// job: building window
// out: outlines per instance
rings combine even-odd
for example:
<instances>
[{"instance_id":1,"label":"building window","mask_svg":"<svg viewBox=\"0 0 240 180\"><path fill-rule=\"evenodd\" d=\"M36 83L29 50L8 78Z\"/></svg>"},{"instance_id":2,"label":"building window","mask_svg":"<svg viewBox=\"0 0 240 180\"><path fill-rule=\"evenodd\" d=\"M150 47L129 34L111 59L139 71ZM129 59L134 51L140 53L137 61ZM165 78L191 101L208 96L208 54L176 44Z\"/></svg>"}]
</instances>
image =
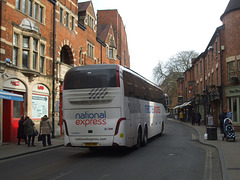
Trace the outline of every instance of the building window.
<instances>
[{"instance_id":1,"label":"building window","mask_svg":"<svg viewBox=\"0 0 240 180\"><path fill-rule=\"evenodd\" d=\"M42 44L41 43L40 50L40 72L43 73L44 71L44 66L45 52L44 54L45 50L45 46Z\"/></svg>"},{"instance_id":2,"label":"building window","mask_svg":"<svg viewBox=\"0 0 240 180\"><path fill-rule=\"evenodd\" d=\"M200 73L202 73L202 61L200 61Z\"/></svg>"},{"instance_id":3,"label":"building window","mask_svg":"<svg viewBox=\"0 0 240 180\"><path fill-rule=\"evenodd\" d=\"M94 19L89 15L87 15L87 21L88 25L92 30L94 26Z\"/></svg>"},{"instance_id":4,"label":"building window","mask_svg":"<svg viewBox=\"0 0 240 180\"><path fill-rule=\"evenodd\" d=\"M38 41L35 39L33 39L33 69L35 69L36 71L37 65L36 67L37 62L38 52Z\"/></svg>"},{"instance_id":5,"label":"building window","mask_svg":"<svg viewBox=\"0 0 240 180\"><path fill-rule=\"evenodd\" d=\"M236 61L238 62L238 78L240 82L240 60Z\"/></svg>"},{"instance_id":6,"label":"building window","mask_svg":"<svg viewBox=\"0 0 240 180\"><path fill-rule=\"evenodd\" d=\"M197 63L197 77L199 74L199 65Z\"/></svg>"},{"instance_id":7,"label":"building window","mask_svg":"<svg viewBox=\"0 0 240 180\"><path fill-rule=\"evenodd\" d=\"M38 19L38 4L36 3L34 3L34 17L37 21Z\"/></svg>"},{"instance_id":8,"label":"building window","mask_svg":"<svg viewBox=\"0 0 240 180\"><path fill-rule=\"evenodd\" d=\"M40 6L39 13L39 20L42 24L43 22L43 7Z\"/></svg>"},{"instance_id":9,"label":"building window","mask_svg":"<svg viewBox=\"0 0 240 180\"><path fill-rule=\"evenodd\" d=\"M216 71L217 79L217 87L219 84L219 69L217 67Z\"/></svg>"},{"instance_id":10,"label":"building window","mask_svg":"<svg viewBox=\"0 0 240 180\"><path fill-rule=\"evenodd\" d=\"M41 37L38 37L38 35L34 33L29 33L29 31L23 31L18 29L14 29L13 40L13 64L14 66L18 66L18 68L25 68L37 71L39 71L42 73L44 73L46 63L45 62L45 40L41 39ZM20 33L16 33L16 31L18 32ZM41 40L41 45L40 43Z\"/></svg>"},{"instance_id":11,"label":"building window","mask_svg":"<svg viewBox=\"0 0 240 180\"><path fill-rule=\"evenodd\" d=\"M214 84L214 72L212 72L212 84Z\"/></svg>"},{"instance_id":12,"label":"building window","mask_svg":"<svg viewBox=\"0 0 240 180\"><path fill-rule=\"evenodd\" d=\"M35 18L33 19L37 20L42 23L44 22L44 12L45 8L33 0L16 0L16 9L19 10L25 14L29 16Z\"/></svg>"},{"instance_id":13,"label":"building window","mask_svg":"<svg viewBox=\"0 0 240 180\"><path fill-rule=\"evenodd\" d=\"M113 59L113 49L111 48L109 48L109 58Z\"/></svg>"},{"instance_id":14,"label":"building window","mask_svg":"<svg viewBox=\"0 0 240 180\"><path fill-rule=\"evenodd\" d=\"M22 67L28 68L28 64L29 54L29 37L23 37L23 43L22 58Z\"/></svg>"},{"instance_id":15,"label":"building window","mask_svg":"<svg viewBox=\"0 0 240 180\"><path fill-rule=\"evenodd\" d=\"M28 6L28 15L32 17L32 1L30 0L27 2L29 3Z\"/></svg>"},{"instance_id":16,"label":"building window","mask_svg":"<svg viewBox=\"0 0 240 180\"><path fill-rule=\"evenodd\" d=\"M233 62L228 62L227 65L228 70L227 68L228 71L228 82L232 81L231 80L231 77L235 76L235 61L231 61Z\"/></svg>"},{"instance_id":17,"label":"building window","mask_svg":"<svg viewBox=\"0 0 240 180\"><path fill-rule=\"evenodd\" d=\"M17 63L19 48L19 35L14 33L13 42L13 47L14 45L13 50L13 65L15 65L16 67Z\"/></svg>"},{"instance_id":18,"label":"building window","mask_svg":"<svg viewBox=\"0 0 240 180\"><path fill-rule=\"evenodd\" d=\"M60 7L59 18L60 23L63 23L63 9L61 8Z\"/></svg>"},{"instance_id":19,"label":"building window","mask_svg":"<svg viewBox=\"0 0 240 180\"><path fill-rule=\"evenodd\" d=\"M88 57L89 57L93 59L94 55L94 46L90 43L88 41L87 46L87 53Z\"/></svg>"},{"instance_id":20,"label":"building window","mask_svg":"<svg viewBox=\"0 0 240 180\"><path fill-rule=\"evenodd\" d=\"M20 0L16 0L16 9L20 10Z\"/></svg>"},{"instance_id":21,"label":"building window","mask_svg":"<svg viewBox=\"0 0 240 180\"><path fill-rule=\"evenodd\" d=\"M74 26L75 22L74 21L74 17L72 15L72 21L71 19L72 23L71 29L74 30Z\"/></svg>"},{"instance_id":22,"label":"building window","mask_svg":"<svg viewBox=\"0 0 240 180\"><path fill-rule=\"evenodd\" d=\"M66 27L69 27L69 14L70 13L66 12Z\"/></svg>"},{"instance_id":23,"label":"building window","mask_svg":"<svg viewBox=\"0 0 240 180\"><path fill-rule=\"evenodd\" d=\"M26 15L27 7L27 0L23 0L22 5L22 9L23 13L25 13Z\"/></svg>"}]
</instances>

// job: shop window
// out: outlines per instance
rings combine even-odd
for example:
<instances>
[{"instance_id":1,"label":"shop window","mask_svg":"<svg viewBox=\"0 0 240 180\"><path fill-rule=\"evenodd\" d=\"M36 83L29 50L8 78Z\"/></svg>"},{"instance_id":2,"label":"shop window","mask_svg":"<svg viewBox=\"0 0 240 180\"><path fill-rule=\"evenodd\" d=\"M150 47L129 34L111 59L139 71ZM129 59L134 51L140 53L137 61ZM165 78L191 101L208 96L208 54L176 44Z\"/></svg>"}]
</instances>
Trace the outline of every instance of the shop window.
<instances>
[{"instance_id":1,"label":"shop window","mask_svg":"<svg viewBox=\"0 0 240 180\"><path fill-rule=\"evenodd\" d=\"M20 118L21 117L22 107L22 102L20 101L13 101L13 118Z\"/></svg>"}]
</instances>

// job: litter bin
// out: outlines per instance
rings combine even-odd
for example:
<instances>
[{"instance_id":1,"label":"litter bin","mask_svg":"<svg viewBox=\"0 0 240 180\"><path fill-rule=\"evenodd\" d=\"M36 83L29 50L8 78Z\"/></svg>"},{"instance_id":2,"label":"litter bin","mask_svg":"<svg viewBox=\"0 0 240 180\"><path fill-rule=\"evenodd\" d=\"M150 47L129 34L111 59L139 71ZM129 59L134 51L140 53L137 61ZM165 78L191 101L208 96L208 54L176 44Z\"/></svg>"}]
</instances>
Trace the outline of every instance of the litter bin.
<instances>
[{"instance_id":1,"label":"litter bin","mask_svg":"<svg viewBox=\"0 0 240 180\"><path fill-rule=\"evenodd\" d=\"M217 128L215 127L207 127L207 136L208 138L206 139L211 140L217 140Z\"/></svg>"}]
</instances>

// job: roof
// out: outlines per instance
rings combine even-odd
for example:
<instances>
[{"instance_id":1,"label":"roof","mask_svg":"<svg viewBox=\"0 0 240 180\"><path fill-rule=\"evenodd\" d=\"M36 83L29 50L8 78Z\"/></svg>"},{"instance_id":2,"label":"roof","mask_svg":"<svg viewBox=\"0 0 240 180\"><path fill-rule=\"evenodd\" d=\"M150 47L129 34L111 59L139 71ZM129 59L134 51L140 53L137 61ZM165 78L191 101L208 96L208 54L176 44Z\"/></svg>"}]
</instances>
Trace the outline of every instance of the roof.
<instances>
[{"instance_id":1,"label":"roof","mask_svg":"<svg viewBox=\"0 0 240 180\"><path fill-rule=\"evenodd\" d=\"M89 6L91 2L92 1L88 1L86 2L78 3L78 12L85 11L86 11Z\"/></svg>"},{"instance_id":2,"label":"roof","mask_svg":"<svg viewBox=\"0 0 240 180\"><path fill-rule=\"evenodd\" d=\"M222 16L220 17L221 21L225 15L233 11L240 9L240 1L238 0L230 0L226 9Z\"/></svg>"},{"instance_id":3,"label":"roof","mask_svg":"<svg viewBox=\"0 0 240 180\"><path fill-rule=\"evenodd\" d=\"M106 41L108 34L109 31L111 26L110 24L104 24L102 25L98 25L97 28L97 36L101 41L106 42Z\"/></svg>"}]
</instances>

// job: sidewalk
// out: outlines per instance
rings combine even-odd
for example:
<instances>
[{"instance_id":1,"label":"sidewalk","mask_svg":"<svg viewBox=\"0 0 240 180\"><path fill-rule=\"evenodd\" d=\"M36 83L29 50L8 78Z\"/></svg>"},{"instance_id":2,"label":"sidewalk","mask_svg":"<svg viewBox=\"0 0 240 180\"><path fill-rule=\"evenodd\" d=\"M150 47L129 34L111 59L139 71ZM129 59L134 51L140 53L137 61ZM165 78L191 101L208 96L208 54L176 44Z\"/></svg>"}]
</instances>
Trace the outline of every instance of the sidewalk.
<instances>
[{"instance_id":1,"label":"sidewalk","mask_svg":"<svg viewBox=\"0 0 240 180\"><path fill-rule=\"evenodd\" d=\"M51 139L52 145L50 146L43 147L42 142L38 142L37 137L35 137L35 145L37 146L33 147L32 146L28 147L22 140L20 145L17 145L17 143L9 143L1 145L0 146L0 161L6 159L23 155L37 152L53 148L61 146L63 146L64 141L63 138L64 137L56 137Z\"/></svg>"},{"instance_id":2,"label":"sidewalk","mask_svg":"<svg viewBox=\"0 0 240 180\"><path fill-rule=\"evenodd\" d=\"M199 140L201 143L213 146L217 148L219 153L221 162L223 177L224 180L238 180L240 177L240 132L235 132L236 138L235 142L229 141L230 142L224 141L222 141L222 136L224 135L220 133L220 129L218 127L217 131L218 135L218 139L216 140L210 140L204 139L204 135L206 132L206 127L205 125L197 126L198 125L192 126L190 122L182 122L182 123L178 120L172 119L173 118L168 118L168 120L172 121L186 125L187 125L193 128L198 132L199 136ZM213 163L213 167L214 169L214 165Z\"/></svg>"}]
</instances>

